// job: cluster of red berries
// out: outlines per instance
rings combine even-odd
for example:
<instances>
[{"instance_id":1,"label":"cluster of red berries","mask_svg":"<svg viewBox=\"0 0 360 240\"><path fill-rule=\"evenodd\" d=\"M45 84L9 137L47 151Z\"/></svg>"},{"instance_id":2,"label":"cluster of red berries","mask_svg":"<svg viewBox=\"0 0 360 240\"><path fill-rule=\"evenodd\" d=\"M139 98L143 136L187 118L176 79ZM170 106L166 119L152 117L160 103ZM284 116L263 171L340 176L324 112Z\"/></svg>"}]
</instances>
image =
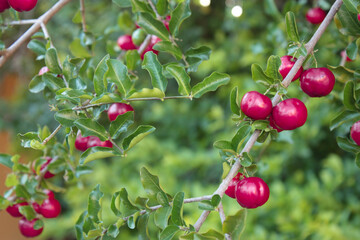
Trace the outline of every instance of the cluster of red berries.
<instances>
[{"instance_id":1,"label":"cluster of red berries","mask_svg":"<svg viewBox=\"0 0 360 240\"><path fill-rule=\"evenodd\" d=\"M253 209L261 206L265 204L269 199L270 191L268 186L261 178L257 177L247 177L243 175L240 171L231 181L225 193L227 195L232 198L236 198L237 202L244 208Z\"/></svg>"},{"instance_id":2,"label":"cluster of red berries","mask_svg":"<svg viewBox=\"0 0 360 240\"><path fill-rule=\"evenodd\" d=\"M7 9L12 8L19 12L28 11L32 10L36 5L37 4L37 0L0 0L0 12L2 12Z\"/></svg>"},{"instance_id":3,"label":"cluster of red berries","mask_svg":"<svg viewBox=\"0 0 360 240\"><path fill-rule=\"evenodd\" d=\"M127 51L128 50L134 50L138 49L143 42L146 36L146 32L137 25L136 26L136 30L130 36L129 34L120 36L117 41L118 46L123 50ZM147 46L141 54L141 59L145 59L144 58L145 53L151 51L155 53L157 56L158 52L159 51L154 50L153 48L161 39L153 35L150 40L149 44ZM164 25L167 29L169 32L169 24L171 17L167 16L165 20L163 20Z\"/></svg>"},{"instance_id":4,"label":"cluster of red berries","mask_svg":"<svg viewBox=\"0 0 360 240\"><path fill-rule=\"evenodd\" d=\"M250 91L244 95L241 101L241 111L247 116L255 120L263 120L268 119L270 122L270 126L280 132L283 130L292 130L304 125L307 119L307 110L305 104L298 99L294 98L284 100L273 107L270 98L256 91ZM294 81L300 77L300 85L302 90L311 97L320 97L328 95L333 89L335 82L335 78L332 72L326 68L313 68L303 71L302 66L291 81ZM281 64L279 71L283 78L285 78L295 63L296 59L291 56L283 56L281 59Z\"/></svg>"},{"instance_id":5,"label":"cluster of red berries","mask_svg":"<svg viewBox=\"0 0 360 240\"><path fill-rule=\"evenodd\" d=\"M112 148L113 146L111 142L112 141L106 140L108 141L101 141L98 137L94 136L83 137L80 133L79 133L76 138L75 143L75 148L79 150L80 151L85 151L89 148L97 146ZM107 113L110 121L114 121L120 115L122 115L129 111L134 111L134 110L131 105L130 105L123 103L113 103L109 108Z\"/></svg>"},{"instance_id":6,"label":"cluster of red berries","mask_svg":"<svg viewBox=\"0 0 360 240\"><path fill-rule=\"evenodd\" d=\"M35 228L35 225L38 220L40 215L45 218L55 218L59 216L61 212L61 206L58 200L56 200L53 192L47 189L43 191L48 197L40 204L34 201L30 202L31 203L24 201L18 200L18 202L6 208L6 210L11 216L16 217L22 217L19 221L19 227L21 234L27 237L35 237L41 234L43 230L43 227L39 228ZM22 206L28 206L31 205L34 210L38 215L37 217L31 220L26 219L20 212L19 208Z\"/></svg>"}]
</instances>

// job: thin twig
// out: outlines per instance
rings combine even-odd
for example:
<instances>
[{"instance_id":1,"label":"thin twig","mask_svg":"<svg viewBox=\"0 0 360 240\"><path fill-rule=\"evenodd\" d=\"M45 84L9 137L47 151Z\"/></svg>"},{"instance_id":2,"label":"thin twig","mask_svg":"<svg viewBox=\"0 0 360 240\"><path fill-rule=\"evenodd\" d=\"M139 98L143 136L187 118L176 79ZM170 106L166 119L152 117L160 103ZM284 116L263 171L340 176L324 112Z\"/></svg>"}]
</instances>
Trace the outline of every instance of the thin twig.
<instances>
[{"instance_id":1,"label":"thin twig","mask_svg":"<svg viewBox=\"0 0 360 240\"><path fill-rule=\"evenodd\" d=\"M222 202L220 202L218 206L218 207L217 211L218 210L221 221L221 222L223 225L226 218L223 207ZM230 235L226 233L225 236L226 240L232 240L231 236Z\"/></svg>"},{"instance_id":2,"label":"thin twig","mask_svg":"<svg viewBox=\"0 0 360 240\"><path fill-rule=\"evenodd\" d=\"M337 0L332 6L330 10L325 18L313 36L305 46L307 50L307 55L312 53L316 44L324 32L327 27L331 22L337 12L343 3L342 0ZM214 193L219 195L222 197L228 186L231 180L237 173L241 166L240 161L237 159L227 175L223 180L219 187ZM282 82L282 84L286 89L291 82L293 78L304 62L307 56L300 56L286 77ZM243 149L240 154L241 155L245 152L249 152L253 146L260 134L260 130L255 130L251 136ZM199 231L201 227L209 215L210 211L204 211L194 225L195 231ZM272 100L273 107L280 102L281 96L278 91Z\"/></svg>"},{"instance_id":3,"label":"thin twig","mask_svg":"<svg viewBox=\"0 0 360 240\"><path fill-rule=\"evenodd\" d=\"M345 54L341 54L341 60L339 66L343 66L344 67L346 62L347 56L346 51Z\"/></svg>"},{"instance_id":4,"label":"thin twig","mask_svg":"<svg viewBox=\"0 0 360 240\"><path fill-rule=\"evenodd\" d=\"M148 2L150 5L152 9L155 13L158 20L161 20L162 18L158 12L155 6L152 1L153 0L148 0Z\"/></svg>"},{"instance_id":5,"label":"thin twig","mask_svg":"<svg viewBox=\"0 0 360 240\"><path fill-rule=\"evenodd\" d=\"M59 132L62 127L61 123L53 132L54 133L50 133L52 134L46 138L42 143L44 145L48 144L46 143L48 142Z\"/></svg>"},{"instance_id":6,"label":"thin twig","mask_svg":"<svg viewBox=\"0 0 360 240\"><path fill-rule=\"evenodd\" d=\"M4 26L20 25L26 25L33 24L38 22L38 19L25 19L27 20L12 21L7 23L1 24Z\"/></svg>"},{"instance_id":7,"label":"thin twig","mask_svg":"<svg viewBox=\"0 0 360 240\"><path fill-rule=\"evenodd\" d=\"M80 10L82 18L82 27L84 32L87 32L86 22L85 13L85 5L84 0L80 0Z\"/></svg>"},{"instance_id":8,"label":"thin twig","mask_svg":"<svg viewBox=\"0 0 360 240\"><path fill-rule=\"evenodd\" d=\"M150 43L152 36L153 35L147 35L145 39L141 45L140 46L138 50L139 55L143 55L142 54Z\"/></svg>"},{"instance_id":9,"label":"thin twig","mask_svg":"<svg viewBox=\"0 0 360 240\"><path fill-rule=\"evenodd\" d=\"M37 21L33 23L33 25L7 49L6 55L1 56L0 59L0 67L2 67L10 56L12 56L20 47L22 45L28 41L41 27L41 23L42 23L46 24L54 15L68 3L73 0L60 0L52 7L45 13L40 17L39 17Z\"/></svg>"},{"instance_id":10,"label":"thin twig","mask_svg":"<svg viewBox=\"0 0 360 240\"><path fill-rule=\"evenodd\" d=\"M41 28L44 34L46 40L47 38L50 42L50 46L53 47L55 46L53 44L51 38L45 24L42 22L41 23Z\"/></svg>"}]
</instances>

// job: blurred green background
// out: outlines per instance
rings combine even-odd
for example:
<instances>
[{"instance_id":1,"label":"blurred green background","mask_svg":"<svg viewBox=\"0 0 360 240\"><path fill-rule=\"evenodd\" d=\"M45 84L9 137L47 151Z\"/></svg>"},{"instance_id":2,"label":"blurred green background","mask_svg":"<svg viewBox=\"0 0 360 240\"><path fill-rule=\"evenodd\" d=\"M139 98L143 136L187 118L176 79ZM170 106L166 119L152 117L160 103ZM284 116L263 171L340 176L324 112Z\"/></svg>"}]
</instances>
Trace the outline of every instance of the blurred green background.
<instances>
[{"instance_id":1,"label":"blurred green background","mask_svg":"<svg viewBox=\"0 0 360 240\"><path fill-rule=\"evenodd\" d=\"M241 95L250 90L265 91L263 87L255 84L251 78L251 64L257 63L265 67L267 58L271 55L281 56L287 54L288 40L285 30L284 14L290 10L295 13L302 41L307 41L317 28L305 21L306 11L313 5L314 1L232 0L212 0L209 7L202 7L199 0L194 0L191 7L193 15L182 25L180 37L182 49L202 45L210 46L213 51L209 60L200 65L198 72L191 74L193 81L199 81L214 71L226 72L231 75L231 84L220 88L216 93L208 94L197 100L171 100L163 102L134 102L136 123L154 125L158 129L128 153L128 157L91 162L93 172L80 178L80 182L68 183L66 193L56 195L63 205L63 214L55 220L45 221L45 229L40 239L74 239L74 225L80 214L86 209L88 194L98 183L105 194L103 203L105 223L112 223L116 220L110 209L111 194L125 186L132 201L136 196L145 195L140 182L139 171L143 165L160 177L160 183L167 192L173 194L184 190L186 198L211 194L221 182L222 162L217 150L212 147L214 140L231 139L236 130L229 107L229 95L232 88L238 85ZM329 96L319 99L311 99L301 92L298 82L292 83L287 96L298 98L305 102L309 113L307 123L298 130L281 132L277 140L255 145L252 154L260 169L256 174L268 183L271 193L268 203L257 209L249 210L243 240L281 240L285 239L338 240L360 239L360 176L352 155L341 150L336 143L335 136L348 136L351 124L330 132L329 127L330 120L340 111L343 83L337 82L335 89ZM36 130L38 124L54 129L57 125L43 94L32 94L26 89L30 80L44 64L43 60L34 62L35 55L24 47L14 55L0 71L0 86L10 79L16 79L16 86L11 96L0 99L0 131L10 131L12 142L8 153L19 152L28 159L35 157L38 153L22 149L16 134ZM115 45L117 37L125 33L117 24L118 17L122 10L112 4L110 0L87 0L86 5L88 25L98 43L94 51L97 58L101 59L108 49L114 58L119 52ZM74 1L51 20L47 27L63 60L70 53L68 46L80 32L80 26L71 21L78 3ZM348 44L348 39L340 34L333 22L316 46L318 50L315 54L319 66L336 65L340 64L340 53ZM193 224L201 213L196 204L186 204L184 212L186 222ZM24 31L26 27L15 27L2 34L2 39L7 45ZM57 1L39 1L36 11L22 16L29 18L37 17ZM224 206L226 214L235 213L240 207L236 201L224 196ZM214 227L221 231L220 218L213 212L201 230ZM137 239L137 231L122 228L119 239ZM235 4L243 7L243 14L237 18L230 13ZM328 9L333 1L317 1L324 9ZM173 82L169 87L169 92L175 95L177 87ZM346 65L353 69L359 63L358 59ZM159 53L159 59L166 62L168 55ZM156 238L155 226L150 231L152 238ZM139 68L139 74L147 81L145 74ZM63 185L62 179L56 178L55 183Z\"/></svg>"}]
</instances>

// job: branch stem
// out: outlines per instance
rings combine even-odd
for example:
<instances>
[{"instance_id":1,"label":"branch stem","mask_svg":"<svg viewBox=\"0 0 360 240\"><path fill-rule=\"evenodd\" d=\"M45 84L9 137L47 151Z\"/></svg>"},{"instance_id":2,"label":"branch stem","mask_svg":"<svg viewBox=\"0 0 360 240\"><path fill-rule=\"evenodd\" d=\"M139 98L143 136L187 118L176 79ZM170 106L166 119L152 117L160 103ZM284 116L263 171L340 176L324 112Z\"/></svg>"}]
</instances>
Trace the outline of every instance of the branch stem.
<instances>
[{"instance_id":1,"label":"branch stem","mask_svg":"<svg viewBox=\"0 0 360 240\"><path fill-rule=\"evenodd\" d=\"M44 145L48 144L46 143L48 142L59 132L62 127L61 123L51 134L52 135L50 135L41 143Z\"/></svg>"},{"instance_id":2,"label":"branch stem","mask_svg":"<svg viewBox=\"0 0 360 240\"><path fill-rule=\"evenodd\" d=\"M87 32L86 22L85 11L85 5L84 0L80 0L80 10L82 18L82 26L83 32Z\"/></svg>"}]
</instances>

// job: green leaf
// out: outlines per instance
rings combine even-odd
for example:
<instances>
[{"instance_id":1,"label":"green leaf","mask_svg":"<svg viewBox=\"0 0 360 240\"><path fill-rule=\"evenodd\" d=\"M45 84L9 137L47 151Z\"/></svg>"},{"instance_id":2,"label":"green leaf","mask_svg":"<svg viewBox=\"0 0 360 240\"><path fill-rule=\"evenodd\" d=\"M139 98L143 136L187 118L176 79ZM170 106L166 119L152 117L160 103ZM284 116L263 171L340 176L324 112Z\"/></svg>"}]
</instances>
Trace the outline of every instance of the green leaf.
<instances>
[{"instance_id":1,"label":"green leaf","mask_svg":"<svg viewBox=\"0 0 360 240\"><path fill-rule=\"evenodd\" d=\"M292 42L299 42L300 39L299 38L298 30L297 28L295 16L293 12L287 12L285 16L286 25L287 33Z\"/></svg>"},{"instance_id":2,"label":"green leaf","mask_svg":"<svg viewBox=\"0 0 360 240\"><path fill-rule=\"evenodd\" d=\"M154 219L155 225L161 229L165 229L168 224L169 217L171 213L172 209L171 205L166 207L159 208L158 211L157 209L154 215Z\"/></svg>"},{"instance_id":3,"label":"green leaf","mask_svg":"<svg viewBox=\"0 0 360 240\"><path fill-rule=\"evenodd\" d=\"M12 168L13 166L13 162L11 160L12 156L7 154L1 154L0 152L0 164L1 164L9 168Z\"/></svg>"},{"instance_id":4,"label":"green leaf","mask_svg":"<svg viewBox=\"0 0 360 240\"><path fill-rule=\"evenodd\" d=\"M184 224L183 217L183 213L184 197L184 193L182 192L178 192L174 197L172 205L173 205L171 217L171 221L175 224L179 226L181 226Z\"/></svg>"},{"instance_id":5,"label":"green leaf","mask_svg":"<svg viewBox=\"0 0 360 240\"><path fill-rule=\"evenodd\" d=\"M210 76L206 78L201 82L195 85L192 89L192 94L195 98L199 98L200 97L205 93L211 91L215 91L218 87L228 84L230 80L230 76L226 74L215 72L210 75Z\"/></svg>"},{"instance_id":6,"label":"green leaf","mask_svg":"<svg viewBox=\"0 0 360 240\"><path fill-rule=\"evenodd\" d=\"M76 239L80 240L84 240L83 227L86 215L87 215L87 211L84 211L79 217L77 221L76 222L75 228L76 232Z\"/></svg>"},{"instance_id":7,"label":"green leaf","mask_svg":"<svg viewBox=\"0 0 360 240\"><path fill-rule=\"evenodd\" d=\"M360 153L357 153L356 156L355 163L358 168L360 168Z\"/></svg>"},{"instance_id":8,"label":"green leaf","mask_svg":"<svg viewBox=\"0 0 360 240\"><path fill-rule=\"evenodd\" d=\"M191 13L190 6L190 0L185 0L181 2L180 1L177 7L171 12L171 19L169 23L169 27L170 31L173 35L173 36L177 36L179 31L179 29L183 21L189 17L190 17Z\"/></svg>"},{"instance_id":9,"label":"green leaf","mask_svg":"<svg viewBox=\"0 0 360 240\"><path fill-rule=\"evenodd\" d=\"M110 58L109 54L108 56L107 54L99 63L96 68L95 71L93 79L94 87L94 89L96 93L98 96L105 92L107 89L107 87L106 74L109 68L107 64L107 62Z\"/></svg>"},{"instance_id":10,"label":"green leaf","mask_svg":"<svg viewBox=\"0 0 360 240\"><path fill-rule=\"evenodd\" d=\"M140 12L139 14L138 12L137 19L138 25L144 29L148 34L155 35L162 39L163 40L169 40L169 33L168 31L162 22L154 18L150 13L144 12Z\"/></svg>"},{"instance_id":11,"label":"green leaf","mask_svg":"<svg viewBox=\"0 0 360 240\"><path fill-rule=\"evenodd\" d=\"M25 200L29 200L31 197L30 193L27 190L23 185L18 184L15 188L16 196L20 198L24 198Z\"/></svg>"},{"instance_id":12,"label":"green leaf","mask_svg":"<svg viewBox=\"0 0 360 240\"><path fill-rule=\"evenodd\" d=\"M92 104L97 104L102 103L100 104L110 103L121 102L123 100L120 96L116 95L113 93L105 93L101 95L94 98L89 102Z\"/></svg>"},{"instance_id":13,"label":"green leaf","mask_svg":"<svg viewBox=\"0 0 360 240\"><path fill-rule=\"evenodd\" d=\"M46 53L46 46L43 41L41 41L37 39L33 39L28 43L27 47L39 56L42 56L39 58L36 59L39 60L40 60L44 58Z\"/></svg>"},{"instance_id":14,"label":"green leaf","mask_svg":"<svg viewBox=\"0 0 360 240\"><path fill-rule=\"evenodd\" d=\"M111 225L108 227L107 236L111 237L110 239L114 238L115 240L120 233L119 227L118 227L114 224L112 225ZM104 240L109 239L105 237L101 240Z\"/></svg>"},{"instance_id":15,"label":"green leaf","mask_svg":"<svg viewBox=\"0 0 360 240\"><path fill-rule=\"evenodd\" d=\"M131 5L131 1L129 0L111 0L120 7L124 8L132 6Z\"/></svg>"},{"instance_id":16,"label":"green leaf","mask_svg":"<svg viewBox=\"0 0 360 240\"><path fill-rule=\"evenodd\" d=\"M265 120L257 120L253 122L252 127L255 129L261 130L265 130L269 125L269 121Z\"/></svg>"},{"instance_id":17,"label":"green leaf","mask_svg":"<svg viewBox=\"0 0 360 240\"><path fill-rule=\"evenodd\" d=\"M30 221L34 219L35 217L36 219L36 214L34 210L31 206L27 205L25 206L20 206L19 208L19 212L24 216L25 216L26 219Z\"/></svg>"},{"instance_id":18,"label":"green leaf","mask_svg":"<svg viewBox=\"0 0 360 240\"><path fill-rule=\"evenodd\" d=\"M141 98L150 98L154 97L157 98L161 98L161 99L165 97L165 93L159 89L157 88L152 89L146 88L142 88L142 89L134 93L133 92L129 98L128 96L128 99Z\"/></svg>"},{"instance_id":19,"label":"green leaf","mask_svg":"<svg viewBox=\"0 0 360 240\"><path fill-rule=\"evenodd\" d=\"M172 54L177 60L180 60L182 57L182 53L179 47L173 44L172 42L168 41L159 41L153 48L153 49L158 51L165 52Z\"/></svg>"},{"instance_id":20,"label":"green leaf","mask_svg":"<svg viewBox=\"0 0 360 240\"><path fill-rule=\"evenodd\" d=\"M85 164L92 161L99 159L102 159L115 156L119 156L121 154L117 152L112 148L102 147L92 147L88 149L83 153L82 154L80 158L80 164Z\"/></svg>"},{"instance_id":21,"label":"green leaf","mask_svg":"<svg viewBox=\"0 0 360 240\"><path fill-rule=\"evenodd\" d=\"M76 114L73 110L69 109L64 109L66 110L61 110L55 113L54 118L61 124L66 127L71 127L74 125L74 121L78 120L80 117L80 116Z\"/></svg>"},{"instance_id":22,"label":"green leaf","mask_svg":"<svg viewBox=\"0 0 360 240\"><path fill-rule=\"evenodd\" d=\"M171 240L174 236L176 233L180 231L179 227L172 225L168 226L160 233L160 240Z\"/></svg>"},{"instance_id":23,"label":"green leaf","mask_svg":"<svg viewBox=\"0 0 360 240\"><path fill-rule=\"evenodd\" d=\"M54 48L50 48L46 51L45 58L45 63L48 68L49 68L50 72L57 74L61 74L62 72L62 70L59 64L57 53L56 49Z\"/></svg>"},{"instance_id":24,"label":"green leaf","mask_svg":"<svg viewBox=\"0 0 360 240\"><path fill-rule=\"evenodd\" d=\"M128 196L128 194L125 188L122 188L119 192L119 198L118 198L120 202L119 203L121 215L123 218L132 215L140 210L129 201Z\"/></svg>"},{"instance_id":25,"label":"green leaf","mask_svg":"<svg viewBox=\"0 0 360 240\"><path fill-rule=\"evenodd\" d=\"M90 58L91 56L91 55L87 49L88 48L84 47L81 43L81 40L79 38L75 38L73 42L70 44L69 48L71 52L75 57L80 58Z\"/></svg>"},{"instance_id":26,"label":"green leaf","mask_svg":"<svg viewBox=\"0 0 360 240\"><path fill-rule=\"evenodd\" d=\"M348 81L350 82L347 82L344 88L343 103L344 105L347 109L356 111L357 109L356 105L355 92L355 85L353 81Z\"/></svg>"},{"instance_id":27,"label":"green leaf","mask_svg":"<svg viewBox=\"0 0 360 240\"><path fill-rule=\"evenodd\" d=\"M101 141L104 141L108 139L108 135L104 127L95 121L91 119L79 119L74 122L75 126L76 126L81 130L82 136L86 137L89 136L95 136L99 137Z\"/></svg>"},{"instance_id":28,"label":"green leaf","mask_svg":"<svg viewBox=\"0 0 360 240\"><path fill-rule=\"evenodd\" d=\"M335 20L336 25L339 29L340 32L345 35L349 35L353 36L358 37L360 36L360 26L359 22L357 18L357 14L350 12L344 4L337 13Z\"/></svg>"},{"instance_id":29,"label":"green leaf","mask_svg":"<svg viewBox=\"0 0 360 240\"><path fill-rule=\"evenodd\" d=\"M32 140L40 140L38 134L35 132L27 132L29 133L21 134L16 135L20 138L21 142L21 146L25 148L29 148L31 147L30 144Z\"/></svg>"},{"instance_id":30,"label":"green leaf","mask_svg":"<svg viewBox=\"0 0 360 240\"><path fill-rule=\"evenodd\" d=\"M140 55L139 54L137 50L128 50L126 53L125 57L126 61L127 68L132 71L136 69L136 68L139 64L141 61Z\"/></svg>"},{"instance_id":31,"label":"green leaf","mask_svg":"<svg viewBox=\"0 0 360 240\"><path fill-rule=\"evenodd\" d=\"M142 169L141 167L140 173L141 181L144 188L144 189L149 197L149 199L153 202L157 203L157 197L158 193L161 193L166 199L167 197L167 196L160 186L159 183L159 179L157 176L153 175L144 167Z\"/></svg>"},{"instance_id":32,"label":"green leaf","mask_svg":"<svg viewBox=\"0 0 360 240\"><path fill-rule=\"evenodd\" d=\"M164 92L166 91L167 84L167 80L164 76L163 74L163 70L162 66L158 60L156 55L151 51L150 51L145 54L142 66L142 68L147 70L149 73L151 77L152 84L154 88L157 88Z\"/></svg>"},{"instance_id":33,"label":"green leaf","mask_svg":"<svg viewBox=\"0 0 360 240\"><path fill-rule=\"evenodd\" d=\"M111 138L115 139L119 137L121 133L127 132L129 126L133 124L134 112L132 111L130 111L118 116L115 121L112 121L110 125L109 130L111 137Z\"/></svg>"},{"instance_id":34,"label":"green leaf","mask_svg":"<svg viewBox=\"0 0 360 240\"><path fill-rule=\"evenodd\" d=\"M236 154L236 151L234 150L231 142L223 140L218 140L220 141L216 141L213 146L218 149L222 150L222 151L231 153L232 154Z\"/></svg>"},{"instance_id":35,"label":"green leaf","mask_svg":"<svg viewBox=\"0 0 360 240\"><path fill-rule=\"evenodd\" d=\"M7 208L10 204L10 203L7 199L0 195L0 210L3 210Z\"/></svg>"},{"instance_id":36,"label":"green leaf","mask_svg":"<svg viewBox=\"0 0 360 240\"><path fill-rule=\"evenodd\" d=\"M141 0L130 0L132 5L132 10L134 13L137 12L145 12L154 14L153 11L149 5L149 4L146 3Z\"/></svg>"},{"instance_id":37,"label":"green leaf","mask_svg":"<svg viewBox=\"0 0 360 240\"><path fill-rule=\"evenodd\" d=\"M359 146L355 144L347 138L339 137L336 138L339 147L345 151L354 153L356 154L360 152L360 146Z\"/></svg>"},{"instance_id":38,"label":"green leaf","mask_svg":"<svg viewBox=\"0 0 360 240\"><path fill-rule=\"evenodd\" d=\"M231 143L232 149L236 150L237 151L241 146L244 141L250 132L251 130L251 126L247 124L244 124L240 126L237 132L233 138L232 137Z\"/></svg>"},{"instance_id":39,"label":"green leaf","mask_svg":"<svg viewBox=\"0 0 360 240\"><path fill-rule=\"evenodd\" d=\"M191 89L190 84L190 78L188 74L186 72L184 68L176 64L171 64L166 67L166 70L174 77L177 82L179 86L179 88L178 90L181 95L189 96L190 94Z\"/></svg>"},{"instance_id":40,"label":"green leaf","mask_svg":"<svg viewBox=\"0 0 360 240\"><path fill-rule=\"evenodd\" d=\"M19 184L19 179L18 181L17 176L15 173L11 173L7 175L5 182L5 186L7 187L11 187L15 186Z\"/></svg>"},{"instance_id":41,"label":"green leaf","mask_svg":"<svg viewBox=\"0 0 360 240\"><path fill-rule=\"evenodd\" d=\"M117 25L118 23L119 28L126 32L132 32L135 26L134 22L132 18L132 15L126 10L124 10L120 12L117 20Z\"/></svg>"},{"instance_id":42,"label":"green leaf","mask_svg":"<svg viewBox=\"0 0 360 240\"><path fill-rule=\"evenodd\" d=\"M194 48L193 47L187 50L185 54L187 58L197 58L201 60L208 60L212 51L211 48L204 46L200 46L202 47Z\"/></svg>"},{"instance_id":43,"label":"green leaf","mask_svg":"<svg viewBox=\"0 0 360 240\"><path fill-rule=\"evenodd\" d=\"M137 224L137 228L139 233L138 238L140 240L150 240L150 237L148 231L148 225L149 215L147 214L143 214L145 215L140 216Z\"/></svg>"},{"instance_id":44,"label":"green leaf","mask_svg":"<svg viewBox=\"0 0 360 240\"><path fill-rule=\"evenodd\" d=\"M104 195L100 190L100 185L98 184L89 195L88 206L88 214L91 219L96 223L100 223L102 220L101 205L102 199Z\"/></svg>"},{"instance_id":45,"label":"green leaf","mask_svg":"<svg viewBox=\"0 0 360 240\"><path fill-rule=\"evenodd\" d=\"M122 95L126 97L130 91L132 87L132 84L129 76L128 73L127 67L119 60L113 59L109 59L107 62L109 68L107 76L109 77L109 81L113 83L117 86L119 91Z\"/></svg>"},{"instance_id":46,"label":"green leaf","mask_svg":"<svg viewBox=\"0 0 360 240\"><path fill-rule=\"evenodd\" d=\"M29 91L33 93L38 93L44 90L44 89L46 85L42 78L43 77L38 75L36 76L30 81L29 86Z\"/></svg>"},{"instance_id":47,"label":"green leaf","mask_svg":"<svg viewBox=\"0 0 360 240\"><path fill-rule=\"evenodd\" d=\"M343 0L344 3L346 7L350 12L355 13L357 14L358 12L358 8L360 5L360 1L358 0Z\"/></svg>"},{"instance_id":48,"label":"green leaf","mask_svg":"<svg viewBox=\"0 0 360 240\"><path fill-rule=\"evenodd\" d=\"M42 80L50 90L55 92L56 91L60 89L65 87L65 85L63 79L59 77L53 76L55 75L48 73L46 73L42 75Z\"/></svg>"},{"instance_id":49,"label":"green leaf","mask_svg":"<svg viewBox=\"0 0 360 240\"><path fill-rule=\"evenodd\" d=\"M156 8L159 14L162 15L166 14L168 6L168 1L166 0L158 0L156 6Z\"/></svg>"},{"instance_id":50,"label":"green leaf","mask_svg":"<svg viewBox=\"0 0 360 240\"><path fill-rule=\"evenodd\" d=\"M145 137L151 133L155 131L155 127L147 125L141 125L131 134L123 140L123 144L122 144L125 151L128 151Z\"/></svg>"},{"instance_id":51,"label":"green leaf","mask_svg":"<svg viewBox=\"0 0 360 240\"><path fill-rule=\"evenodd\" d=\"M354 60L356 58L358 51L358 45L354 42L352 42L347 46L346 50L346 54L350 59Z\"/></svg>"},{"instance_id":52,"label":"green leaf","mask_svg":"<svg viewBox=\"0 0 360 240\"><path fill-rule=\"evenodd\" d=\"M240 160L241 165L245 167L247 167L251 166L253 161L249 153L245 152L242 154L242 158Z\"/></svg>"},{"instance_id":53,"label":"green leaf","mask_svg":"<svg viewBox=\"0 0 360 240\"><path fill-rule=\"evenodd\" d=\"M240 209L235 215L231 215L227 216L223 224L222 231L223 229L223 233L226 233L230 235L234 239L239 239L243 232L245 227L245 223L246 219L247 211L246 209Z\"/></svg>"},{"instance_id":54,"label":"green leaf","mask_svg":"<svg viewBox=\"0 0 360 240\"><path fill-rule=\"evenodd\" d=\"M273 56L270 56L267 62L267 68L265 72L267 76L268 76L273 79L277 80L281 80L283 79L280 73L279 74L279 70L281 63L281 61L279 57L277 56L271 55Z\"/></svg>"},{"instance_id":55,"label":"green leaf","mask_svg":"<svg viewBox=\"0 0 360 240\"><path fill-rule=\"evenodd\" d=\"M231 92L230 95L230 107L232 112L237 115L240 115L239 99L238 92L238 87L234 87Z\"/></svg>"},{"instance_id":56,"label":"green leaf","mask_svg":"<svg viewBox=\"0 0 360 240\"><path fill-rule=\"evenodd\" d=\"M261 67L261 66L257 64L253 64L251 65L252 79L255 81L264 81L270 85L273 84L274 80L266 75L264 71Z\"/></svg>"},{"instance_id":57,"label":"green leaf","mask_svg":"<svg viewBox=\"0 0 360 240\"><path fill-rule=\"evenodd\" d=\"M344 67L342 66L332 66L328 65L327 67L329 68L334 75L337 81L339 81L343 83L345 83L348 81L356 79L354 77L355 71Z\"/></svg>"}]
</instances>

